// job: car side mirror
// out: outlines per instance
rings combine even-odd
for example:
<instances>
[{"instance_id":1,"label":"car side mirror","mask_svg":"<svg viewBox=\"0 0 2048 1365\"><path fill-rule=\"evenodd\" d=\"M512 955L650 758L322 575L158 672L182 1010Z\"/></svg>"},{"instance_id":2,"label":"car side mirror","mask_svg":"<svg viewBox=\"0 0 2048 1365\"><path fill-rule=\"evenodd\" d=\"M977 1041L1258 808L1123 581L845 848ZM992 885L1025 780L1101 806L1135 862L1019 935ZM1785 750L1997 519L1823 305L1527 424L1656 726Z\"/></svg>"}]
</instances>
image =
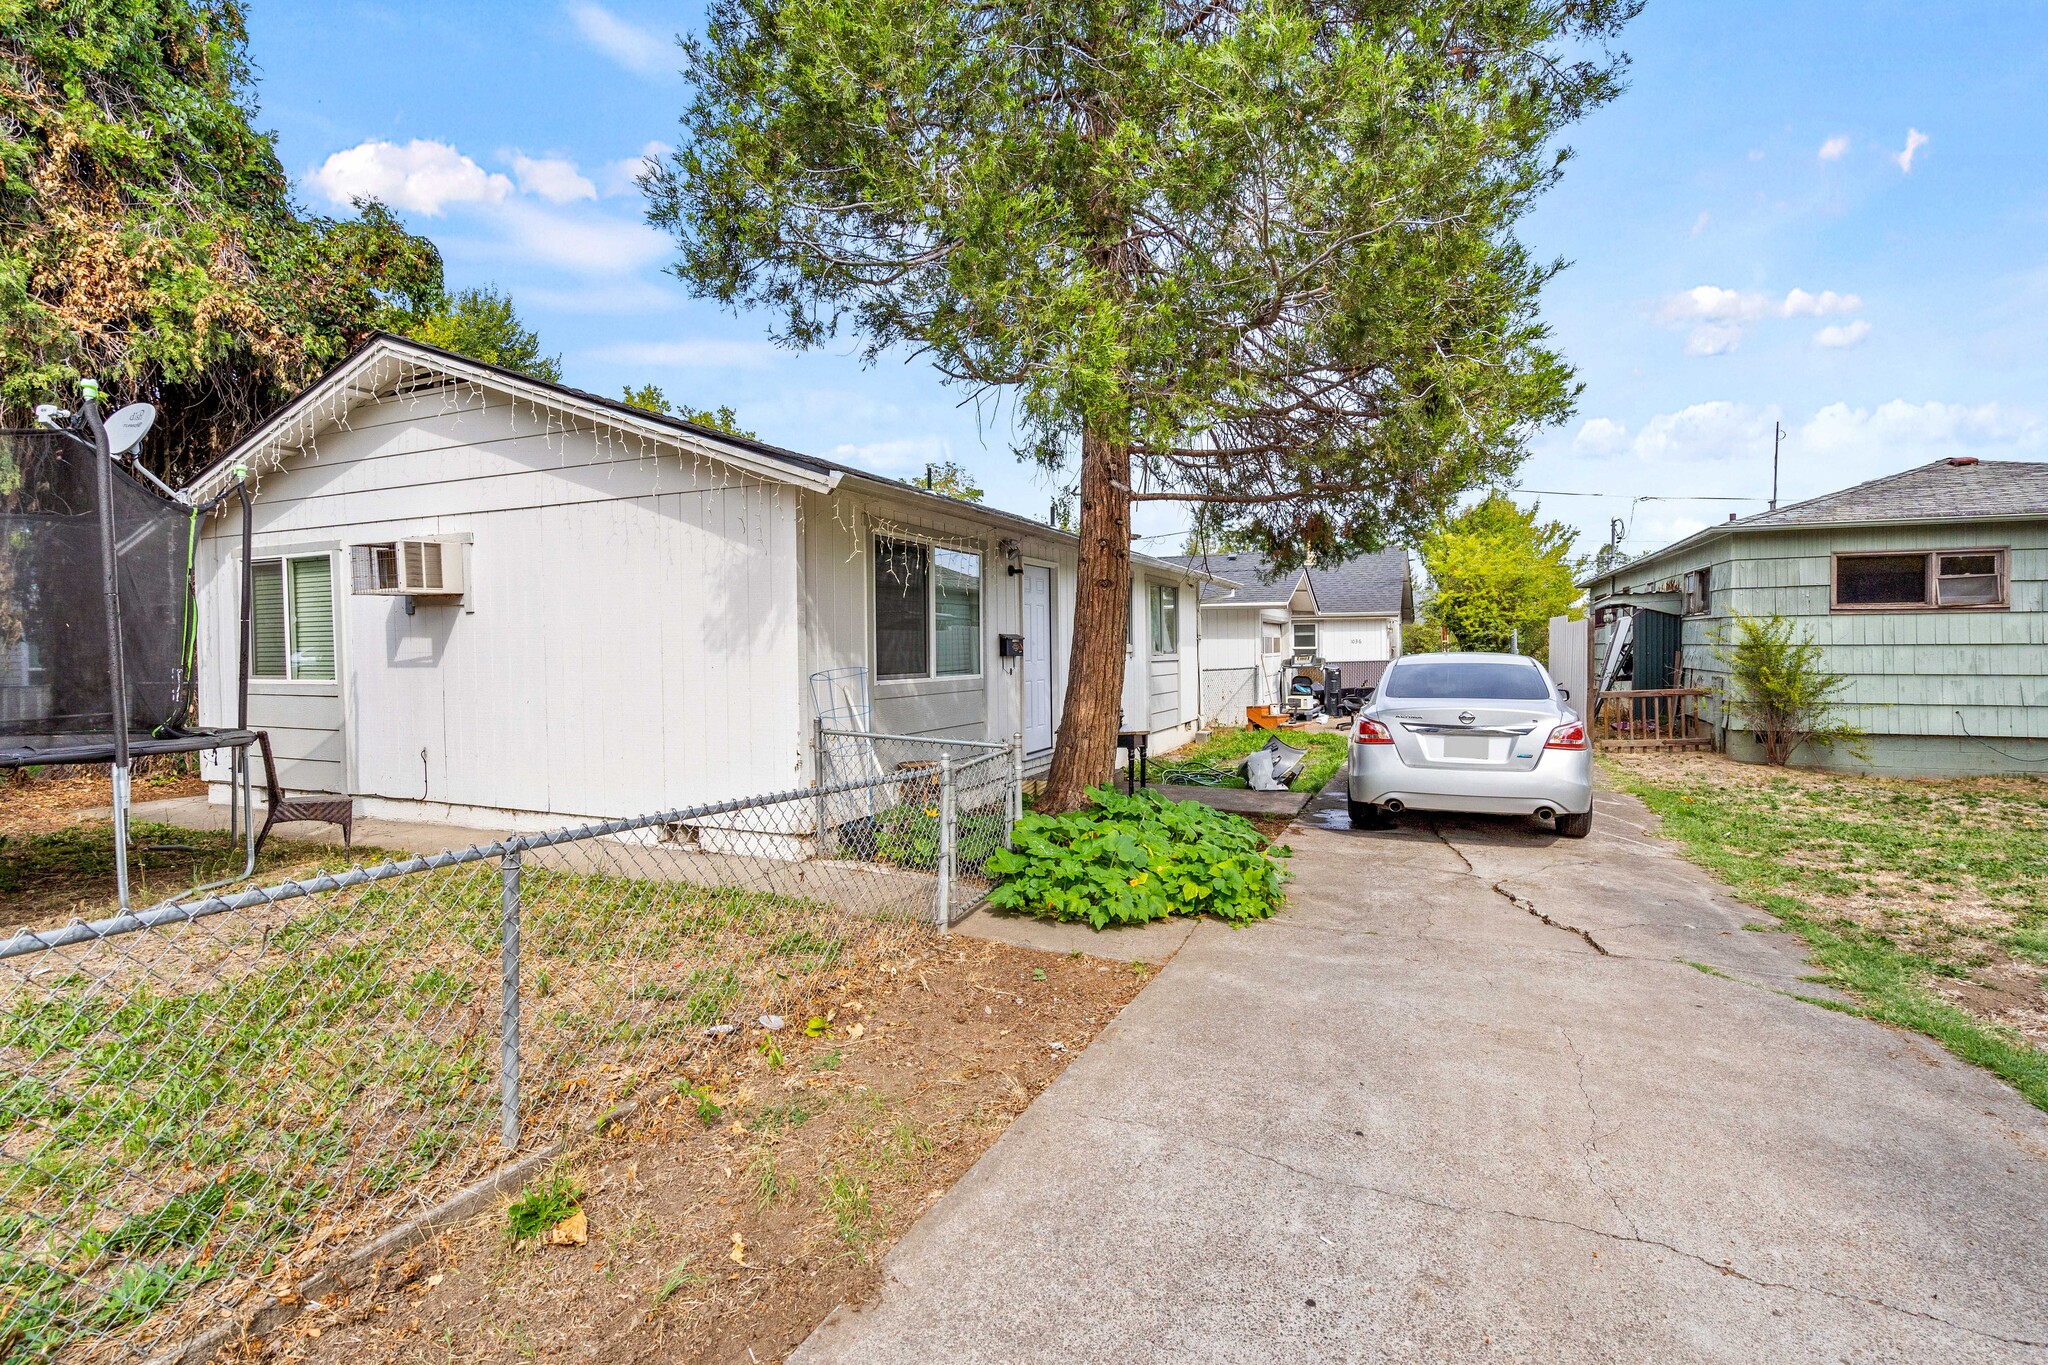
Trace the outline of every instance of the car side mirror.
<instances>
[{"instance_id":1,"label":"car side mirror","mask_svg":"<svg viewBox=\"0 0 2048 1365\"><path fill-rule=\"evenodd\" d=\"M1567 687L1560 686L1558 690L1561 696L1567 700L1571 700L1571 693Z\"/></svg>"}]
</instances>

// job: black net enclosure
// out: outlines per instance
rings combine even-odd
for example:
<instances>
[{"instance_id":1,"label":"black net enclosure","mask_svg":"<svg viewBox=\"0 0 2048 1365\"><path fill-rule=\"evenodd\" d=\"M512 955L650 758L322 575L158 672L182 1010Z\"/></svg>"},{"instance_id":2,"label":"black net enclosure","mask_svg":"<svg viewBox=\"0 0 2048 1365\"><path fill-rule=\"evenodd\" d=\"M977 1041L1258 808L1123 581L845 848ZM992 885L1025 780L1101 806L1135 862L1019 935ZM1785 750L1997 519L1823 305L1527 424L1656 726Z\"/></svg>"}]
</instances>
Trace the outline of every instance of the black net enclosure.
<instances>
[{"instance_id":1,"label":"black net enclosure","mask_svg":"<svg viewBox=\"0 0 2048 1365\"><path fill-rule=\"evenodd\" d=\"M0 748L60 737L86 742L111 737L117 726L144 737L173 730L186 720L194 643L190 568L196 517L191 509L157 494L114 464L110 468L127 696L112 696L100 518L101 486L91 451L54 430L0 430Z\"/></svg>"}]
</instances>

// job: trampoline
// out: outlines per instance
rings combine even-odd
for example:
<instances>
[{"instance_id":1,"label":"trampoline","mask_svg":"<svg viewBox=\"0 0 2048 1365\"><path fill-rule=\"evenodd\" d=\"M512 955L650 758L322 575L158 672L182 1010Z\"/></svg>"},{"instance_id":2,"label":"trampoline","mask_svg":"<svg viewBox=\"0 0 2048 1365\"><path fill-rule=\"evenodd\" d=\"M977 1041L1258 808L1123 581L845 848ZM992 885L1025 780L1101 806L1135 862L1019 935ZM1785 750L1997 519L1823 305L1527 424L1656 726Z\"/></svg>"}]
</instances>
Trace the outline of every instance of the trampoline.
<instances>
[{"instance_id":1,"label":"trampoline","mask_svg":"<svg viewBox=\"0 0 2048 1365\"><path fill-rule=\"evenodd\" d=\"M0 431L0 768L58 764L111 765L117 890L123 912L129 909L130 771L134 758L227 749L234 753L229 830L246 844L243 872L192 892L228 884L252 875L263 834L255 828L250 749L262 749L270 792L278 789L265 738L249 728L251 522L246 478L204 503L193 503L158 483L138 463L125 469L119 460L137 445L154 411L140 405L103 420L95 384L85 381L82 409L75 415L45 404L37 413L45 428ZM212 729L188 727L196 682L196 605L192 570L200 518L231 498L241 499L242 598L236 724Z\"/></svg>"}]
</instances>

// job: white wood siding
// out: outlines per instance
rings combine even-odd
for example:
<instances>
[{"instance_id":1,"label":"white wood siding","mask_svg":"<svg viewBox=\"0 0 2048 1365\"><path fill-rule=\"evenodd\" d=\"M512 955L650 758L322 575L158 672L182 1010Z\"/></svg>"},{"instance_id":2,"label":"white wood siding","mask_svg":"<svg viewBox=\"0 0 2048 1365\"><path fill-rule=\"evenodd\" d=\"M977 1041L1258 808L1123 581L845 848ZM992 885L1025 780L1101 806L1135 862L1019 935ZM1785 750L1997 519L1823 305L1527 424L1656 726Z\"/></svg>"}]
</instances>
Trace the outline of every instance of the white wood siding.
<instances>
[{"instance_id":1,"label":"white wood siding","mask_svg":"<svg viewBox=\"0 0 2048 1365\"><path fill-rule=\"evenodd\" d=\"M254 520L258 556L318 539L342 547L419 535L469 536L469 591L459 606L420 599L409 617L402 598L352 594L345 549L336 559L339 727L320 738L322 758L300 758L284 776L289 785L474 810L608 817L796 785L803 752L790 718L798 660L796 499L791 489L760 483L714 463L624 448L605 436L553 430L545 412L465 388L360 407L307 458L262 476ZM206 528L202 564L202 717L212 724L232 717L238 518L225 514ZM271 685L252 698L252 725L295 734L292 709Z\"/></svg>"},{"instance_id":2,"label":"white wood siding","mask_svg":"<svg viewBox=\"0 0 2048 1365\"><path fill-rule=\"evenodd\" d=\"M1324 660L1333 663L1387 660L1393 657L1393 618L1372 616L1324 616L1315 618L1319 628L1319 648Z\"/></svg>"}]
</instances>

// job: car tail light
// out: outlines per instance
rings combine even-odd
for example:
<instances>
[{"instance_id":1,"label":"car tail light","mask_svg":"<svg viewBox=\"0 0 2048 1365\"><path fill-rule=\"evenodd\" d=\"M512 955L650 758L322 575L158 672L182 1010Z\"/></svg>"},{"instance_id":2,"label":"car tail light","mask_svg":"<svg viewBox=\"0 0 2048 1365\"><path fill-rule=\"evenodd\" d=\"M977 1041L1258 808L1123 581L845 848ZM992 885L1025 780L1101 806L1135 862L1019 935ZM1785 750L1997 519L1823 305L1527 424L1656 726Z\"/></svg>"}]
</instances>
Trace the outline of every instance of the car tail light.
<instances>
[{"instance_id":1,"label":"car tail light","mask_svg":"<svg viewBox=\"0 0 2048 1365\"><path fill-rule=\"evenodd\" d=\"M1583 721L1576 720L1554 728L1546 744L1545 749L1584 750L1590 747L1586 728Z\"/></svg>"},{"instance_id":2,"label":"car tail light","mask_svg":"<svg viewBox=\"0 0 2048 1365\"><path fill-rule=\"evenodd\" d=\"M1384 724L1368 717L1361 717L1357 724L1353 741L1358 744L1393 744L1391 733Z\"/></svg>"}]
</instances>

